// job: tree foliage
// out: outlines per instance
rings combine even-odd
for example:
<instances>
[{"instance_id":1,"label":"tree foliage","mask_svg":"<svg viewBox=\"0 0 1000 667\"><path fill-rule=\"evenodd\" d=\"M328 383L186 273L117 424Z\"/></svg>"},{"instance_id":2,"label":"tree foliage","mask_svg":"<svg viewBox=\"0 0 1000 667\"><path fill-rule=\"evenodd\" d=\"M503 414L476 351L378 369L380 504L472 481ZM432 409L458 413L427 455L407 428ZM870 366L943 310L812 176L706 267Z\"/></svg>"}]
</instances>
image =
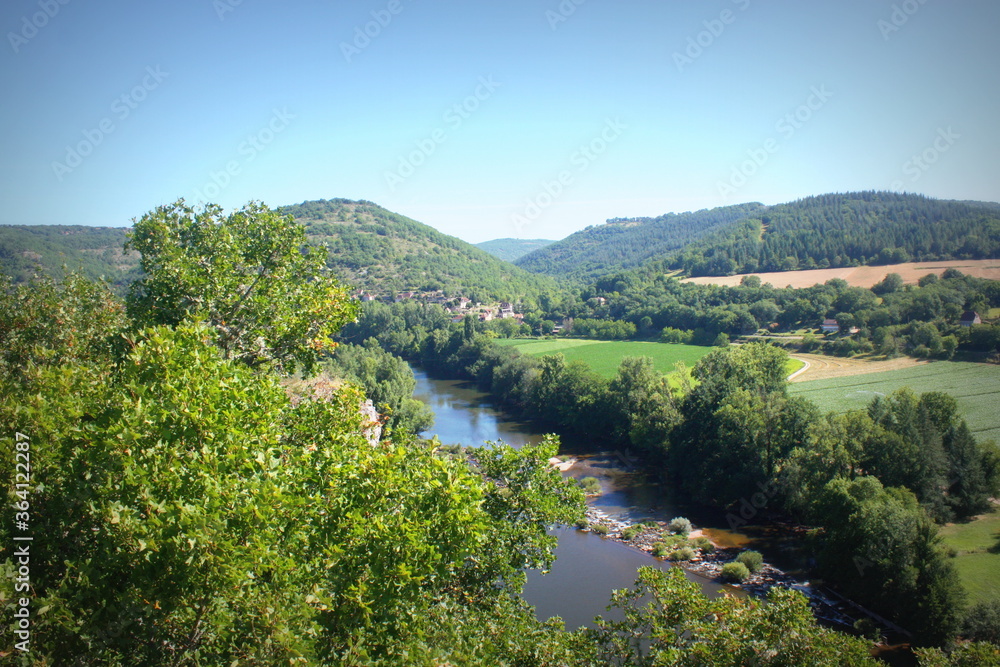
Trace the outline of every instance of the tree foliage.
<instances>
[{"instance_id":1,"label":"tree foliage","mask_svg":"<svg viewBox=\"0 0 1000 667\"><path fill-rule=\"evenodd\" d=\"M643 566L639 571L635 589L615 592L612 605L624 614L624 621L603 620L593 635L600 642L604 664L614 665L715 666L772 665L776 666L853 665L876 665L865 642L817 626L804 595L775 587L766 601L726 596L710 600L676 567L665 572Z\"/></svg>"},{"instance_id":2,"label":"tree foliage","mask_svg":"<svg viewBox=\"0 0 1000 667\"><path fill-rule=\"evenodd\" d=\"M356 315L356 307L338 281L325 270L325 250L307 246L303 228L287 216L279 215L257 201L226 216L219 206L208 204L200 212L181 201L159 207L136 221L125 248L139 251L144 277L132 285L127 302L129 315L140 325L176 325L187 319L203 320L214 330L215 342L227 358L234 358L253 366L269 363L291 368L298 363L308 370L315 366L318 351L331 348L331 336Z\"/></svg>"}]
</instances>

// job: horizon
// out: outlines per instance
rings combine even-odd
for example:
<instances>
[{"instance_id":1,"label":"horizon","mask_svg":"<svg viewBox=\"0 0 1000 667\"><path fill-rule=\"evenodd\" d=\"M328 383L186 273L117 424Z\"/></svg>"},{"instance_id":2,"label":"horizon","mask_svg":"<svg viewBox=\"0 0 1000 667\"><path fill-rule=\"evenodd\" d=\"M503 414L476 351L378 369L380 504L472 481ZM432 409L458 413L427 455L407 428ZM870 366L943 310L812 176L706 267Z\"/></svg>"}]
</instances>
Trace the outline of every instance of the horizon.
<instances>
[{"instance_id":1,"label":"horizon","mask_svg":"<svg viewBox=\"0 0 1000 667\"><path fill-rule=\"evenodd\" d=\"M344 197L321 197L317 199L309 199L298 202L272 205L264 201L272 210L299 205L314 201L327 201L343 199L357 203L365 201L380 207L392 213L401 215L443 233L448 233L430 224L407 215L405 211L393 211L376 202L368 200L356 200ZM519 241L541 241L558 242L577 232L584 231L586 227L569 232L566 236L558 238L537 238L512 236L484 238L478 241L472 241L450 234L449 235L471 244L476 245L494 241L512 240ZM0 225L21 226L79 226L99 228L112 228L129 229L131 224L120 225L67 223L0 223ZM725 206L757 203L767 207L788 204L801 199L834 195L847 195L855 193L847 192L843 193L819 193L792 200L770 204L761 202L734 202ZM944 201L996 204L1000 206L1000 202L984 200L952 200L942 199L915 192L892 193L894 194L909 195ZM615 216L621 218L646 218L650 219L666 215L680 215L711 209L695 209L686 211L670 211L653 215ZM605 224L615 218L611 218L587 226L597 226ZM241 207L242 205L233 208L225 208L227 214Z\"/></svg>"},{"instance_id":2,"label":"horizon","mask_svg":"<svg viewBox=\"0 0 1000 667\"><path fill-rule=\"evenodd\" d=\"M310 0L283 5L214 0L182 6L138 6L118 0L96 7L63 0L16 1L0 10L6 45L0 65L13 101L3 107L3 224L48 224L122 227L156 207L184 197L190 204L215 203L230 211L256 199L274 208L324 198L366 200L471 243L507 238L558 240L612 218L650 217L752 202L776 205L823 194L874 190L904 192L948 200L1000 202L995 155L1000 154L1000 86L990 64L1000 59L991 28L1000 23L1000 4L971 0L958 7L921 0L850 0L829 6L723 0L693 7L639 0L626 6L584 0L514 1L498 7L378 0L341 8Z\"/></svg>"}]
</instances>

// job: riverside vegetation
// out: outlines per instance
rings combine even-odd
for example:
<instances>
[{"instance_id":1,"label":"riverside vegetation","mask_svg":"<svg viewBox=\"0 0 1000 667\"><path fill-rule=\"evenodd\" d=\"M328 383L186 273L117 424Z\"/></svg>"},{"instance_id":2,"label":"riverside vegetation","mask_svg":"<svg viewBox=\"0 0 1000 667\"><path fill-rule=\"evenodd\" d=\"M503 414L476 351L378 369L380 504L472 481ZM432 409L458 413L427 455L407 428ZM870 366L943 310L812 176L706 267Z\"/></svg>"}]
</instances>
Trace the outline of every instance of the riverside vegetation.
<instances>
[{"instance_id":1,"label":"riverside vegetation","mask_svg":"<svg viewBox=\"0 0 1000 667\"><path fill-rule=\"evenodd\" d=\"M135 223L128 246L141 254L143 275L123 301L102 285L75 275L0 289L0 435L10 453L16 431L31 437L31 653L2 652L10 664L194 664L773 665L873 665L868 641L821 628L798 592L774 589L766 600L705 597L678 573L641 569L634 589L614 595L624 620L599 622L595 629L567 633L557 621L538 622L519 595L526 570L551 564L554 541L545 528L583 519L582 493L545 463L558 452L555 439L516 451L504 445L455 458L412 436L422 416L400 401L387 437L372 445L359 405L365 394L354 384L314 382L291 397L280 381L293 372L310 373L328 362L363 386L383 368L402 374L385 352L421 361L431 371L474 379L514 409L559 429L599 429L613 440L645 451L677 485L709 503L728 505L769 484L779 490L772 502L817 527L813 544L829 581L907 627L921 645L917 656L927 665L1000 664L1000 648L990 643L953 643L963 631L961 590L936 535L934 520L975 512L996 489L1000 459L992 445L974 442L947 395L900 393L843 416L822 417L806 401L787 396L784 352L763 343L713 350L694 366L693 381L674 388L644 359L626 359L610 381L556 355L536 360L495 345L486 328L469 318L457 325L438 306L369 304L362 312L325 268L324 252L305 248L304 228L256 203L226 217L216 206L195 210L180 202L153 210ZM14 582L15 560L7 551L2 562L8 583ZM341 360L329 339L338 329L345 344ZM13 526L2 523L0 539L12 545ZM405 391L405 383L382 397L386 406ZM10 611L16 603L10 585L1 602ZM13 480L13 455L0 464Z\"/></svg>"}]
</instances>

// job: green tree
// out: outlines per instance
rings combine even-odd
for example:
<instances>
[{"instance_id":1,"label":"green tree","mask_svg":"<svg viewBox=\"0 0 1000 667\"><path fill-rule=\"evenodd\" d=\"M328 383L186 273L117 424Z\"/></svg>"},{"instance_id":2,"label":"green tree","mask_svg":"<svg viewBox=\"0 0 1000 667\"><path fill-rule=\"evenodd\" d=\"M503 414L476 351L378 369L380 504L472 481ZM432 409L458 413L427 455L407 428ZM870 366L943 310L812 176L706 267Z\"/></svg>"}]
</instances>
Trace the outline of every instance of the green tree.
<instances>
[{"instance_id":1,"label":"green tree","mask_svg":"<svg viewBox=\"0 0 1000 667\"><path fill-rule=\"evenodd\" d=\"M215 342L225 356L255 366L271 363L290 369L297 363L310 371L315 365L320 351L332 348L331 336L357 315L357 306L325 268L325 250L307 246L303 226L255 201L226 216L221 208L211 203L198 211L181 200L149 212L135 222L125 248L140 252L144 277L132 285L127 302L129 315L141 326L164 324L174 326L187 319L204 320L214 331Z\"/></svg>"},{"instance_id":2,"label":"green tree","mask_svg":"<svg viewBox=\"0 0 1000 667\"><path fill-rule=\"evenodd\" d=\"M615 592L612 604L625 616L623 621L599 620L598 629L589 633L600 644L602 664L638 666L691 666L704 665L741 667L745 665L811 667L816 665L843 666L877 665L864 641L820 627L815 620L805 597L795 591L773 588L766 600L725 596L710 601L699 589L698 585L687 580L679 567L665 572L644 566L639 571L635 589Z\"/></svg>"}]
</instances>

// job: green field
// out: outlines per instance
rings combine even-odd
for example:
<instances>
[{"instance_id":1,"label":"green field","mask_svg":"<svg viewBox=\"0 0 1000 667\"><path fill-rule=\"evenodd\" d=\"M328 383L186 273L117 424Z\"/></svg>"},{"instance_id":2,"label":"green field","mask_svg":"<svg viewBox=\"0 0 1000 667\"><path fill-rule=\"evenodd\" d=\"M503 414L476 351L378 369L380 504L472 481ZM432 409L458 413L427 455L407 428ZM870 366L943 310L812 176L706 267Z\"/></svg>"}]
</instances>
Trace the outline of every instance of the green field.
<instances>
[{"instance_id":1,"label":"green field","mask_svg":"<svg viewBox=\"0 0 1000 667\"><path fill-rule=\"evenodd\" d=\"M608 379L614 377L623 357L652 357L654 368L665 374L673 372L677 361L683 361L689 369L711 351L713 347L636 341L608 341L584 339L496 339L498 344L517 348L524 354L536 357L558 353L563 354L567 362L578 360L587 364L597 374ZM790 374L802 366L798 360L790 360L788 366Z\"/></svg>"},{"instance_id":2,"label":"green field","mask_svg":"<svg viewBox=\"0 0 1000 667\"><path fill-rule=\"evenodd\" d=\"M969 603L976 603L1000 599L1000 511L995 510L991 513L984 515L968 523L951 524L942 528L940 532L946 546L953 548L959 555L953 560L964 587L969 594Z\"/></svg>"},{"instance_id":3,"label":"green field","mask_svg":"<svg viewBox=\"0 0 1000 667\"><path fill-rule=\"evenodd\" d=\"M906 369L789 384L790 394L808 398L818 405L823 412L845 412L852 409L864 409L875 396L888 394L906 385L917 393L940 391L950 394L957 399L960 411L977 439L992 439L1000 442L1000 413L997 408L1000 401L1000 366L979 363L939 361Z\"/></svg>"},{"instance_id":4,"label":"green field","mask_svg":"<svg viewBox=\"0 0 1000 667\"><path fill-rule=\"evenodd\" d=\"M496 339L497 344L514 347L524 354L537 357L558 353L563 354L567 362L579 360L584 362L597 374L608 379L614 377L623 358L628 356L637 357L645 356L652 358L654 367L662 373L673 373L676 361L683 361L689 368L713 349L713 347L633 341L609 341L582 339Z\"/></svg>"}]
</instances>

